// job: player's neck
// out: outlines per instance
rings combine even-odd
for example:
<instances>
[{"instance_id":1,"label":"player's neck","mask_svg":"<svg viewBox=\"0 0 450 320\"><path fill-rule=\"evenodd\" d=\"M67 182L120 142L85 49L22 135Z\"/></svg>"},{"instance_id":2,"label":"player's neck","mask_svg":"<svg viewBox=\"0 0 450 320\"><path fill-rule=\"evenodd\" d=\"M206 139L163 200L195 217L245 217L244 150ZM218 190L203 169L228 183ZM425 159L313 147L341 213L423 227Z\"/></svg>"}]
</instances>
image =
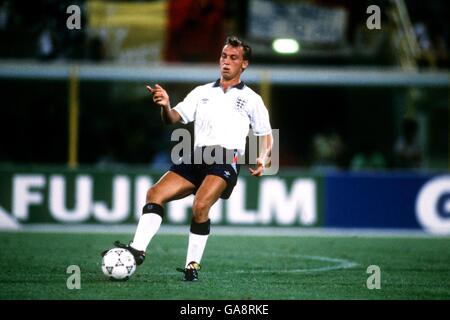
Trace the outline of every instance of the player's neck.
<instances>
[{"instance_id":1,"label":"player's neck","mask_svg":"<svg viewBox=\"0 0 450 320\"><path fill-rule=\"evenodd\" d=\"M241 82L240 77L237 77L230 80L225 80L222 76L220 80L220 85L224 92L226 92L231 88L236 85L237 85Z\"/></svg>"}]
</instances>

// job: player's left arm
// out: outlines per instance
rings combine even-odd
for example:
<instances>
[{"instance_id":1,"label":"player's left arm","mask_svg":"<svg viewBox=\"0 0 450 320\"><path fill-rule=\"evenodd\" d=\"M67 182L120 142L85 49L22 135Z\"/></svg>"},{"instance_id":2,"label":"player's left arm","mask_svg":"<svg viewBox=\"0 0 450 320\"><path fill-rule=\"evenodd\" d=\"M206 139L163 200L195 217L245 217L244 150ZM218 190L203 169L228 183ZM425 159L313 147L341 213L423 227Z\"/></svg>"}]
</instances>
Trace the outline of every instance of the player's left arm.
<instances>
[{"instance_id":1,"label":"player's left arm","mask_svg":"<svg viewBox=\"0 0 450 320\"><path fill-rule=\"evenodd\" d=\"M258 177L262 175L265 169L266 165L268 165L270 161L270 159L273 143L273 137L271 132L270 134L259 136L259 149L260 151L258 156L256 160L256 168L249 168L250 171L253 176L257 176Z\"/></svg>"}]
</instances>

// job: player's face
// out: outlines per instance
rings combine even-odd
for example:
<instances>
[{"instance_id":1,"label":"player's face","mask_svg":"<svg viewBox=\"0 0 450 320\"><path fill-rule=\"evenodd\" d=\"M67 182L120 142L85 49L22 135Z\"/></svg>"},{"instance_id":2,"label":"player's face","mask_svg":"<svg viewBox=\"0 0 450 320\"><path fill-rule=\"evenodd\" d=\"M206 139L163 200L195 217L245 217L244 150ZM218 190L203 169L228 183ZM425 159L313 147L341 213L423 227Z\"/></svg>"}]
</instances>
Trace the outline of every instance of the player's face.
<instances>
[{"instance_id":1,"label":"player's face","mask_svg":"<svg viewBox=\"0 0 450 320\"><path fill-rule=\"evenodd\" d=\"M248 61L243 58L243 47L233 47L229 45L225 45L222 51L220 60L220 64L221 74L224 80L231 80L239 77L242 72L248 65Z\"/></svg>"}]
</instances>

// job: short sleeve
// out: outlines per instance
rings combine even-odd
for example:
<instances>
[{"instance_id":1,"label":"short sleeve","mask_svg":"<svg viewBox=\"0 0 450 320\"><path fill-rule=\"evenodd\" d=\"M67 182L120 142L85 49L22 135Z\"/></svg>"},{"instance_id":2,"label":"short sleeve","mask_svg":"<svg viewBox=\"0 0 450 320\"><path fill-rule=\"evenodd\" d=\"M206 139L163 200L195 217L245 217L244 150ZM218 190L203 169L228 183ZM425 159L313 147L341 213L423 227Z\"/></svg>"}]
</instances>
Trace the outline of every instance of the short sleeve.
<instances>
[{"instance_id":1,"label":"short sleeve","mask_svg":"<svg viewBox=\"0 0 450 320\"><path fill-rule=\"evenodd\" d=\"M272 131L269 119L268 111L264 104L263 100L259 96L255 99L255 103L251 109L249 114L250 122L253 132L255 136L261 136L270 134Z\"/></svg>"},{"instance_id":2,"label":"short sleeve","mask_svg":"<svg viewBox=\"0 0 450 320\"><path fill-rule=\"evenodd\" d=\"M190 122L194 121L196 112L199 94L199 88L197 87L188 94L183 101L177 104L173 109L179 113L181 117L181 122L184 124L190 123Z\"/></svg>"}]
</instances>

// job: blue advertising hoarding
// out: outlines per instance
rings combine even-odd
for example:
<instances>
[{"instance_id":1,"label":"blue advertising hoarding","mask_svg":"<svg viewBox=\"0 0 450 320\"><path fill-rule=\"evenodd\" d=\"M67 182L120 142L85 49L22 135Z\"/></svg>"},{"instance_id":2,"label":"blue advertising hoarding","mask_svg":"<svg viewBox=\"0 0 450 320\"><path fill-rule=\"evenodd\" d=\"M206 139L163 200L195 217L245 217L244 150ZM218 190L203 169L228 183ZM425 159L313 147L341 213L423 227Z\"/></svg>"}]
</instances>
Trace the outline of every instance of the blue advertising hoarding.
<instances>
[{"instance_id":1,"label":"blue advertising hoarding","mask_svg":"<svg viewBox=\"0 0 450 320\"><path fill-rule=\"evenodd\" d=\"M450 219L450 174L436 175L417 173L381 173L335 173L327 174L324 183L325 187L324 204L325 218L324 225L329 227L380 228L413 229L425 228L431 231L442 232L449 229Z\"/></svg>"}]
</instances>

